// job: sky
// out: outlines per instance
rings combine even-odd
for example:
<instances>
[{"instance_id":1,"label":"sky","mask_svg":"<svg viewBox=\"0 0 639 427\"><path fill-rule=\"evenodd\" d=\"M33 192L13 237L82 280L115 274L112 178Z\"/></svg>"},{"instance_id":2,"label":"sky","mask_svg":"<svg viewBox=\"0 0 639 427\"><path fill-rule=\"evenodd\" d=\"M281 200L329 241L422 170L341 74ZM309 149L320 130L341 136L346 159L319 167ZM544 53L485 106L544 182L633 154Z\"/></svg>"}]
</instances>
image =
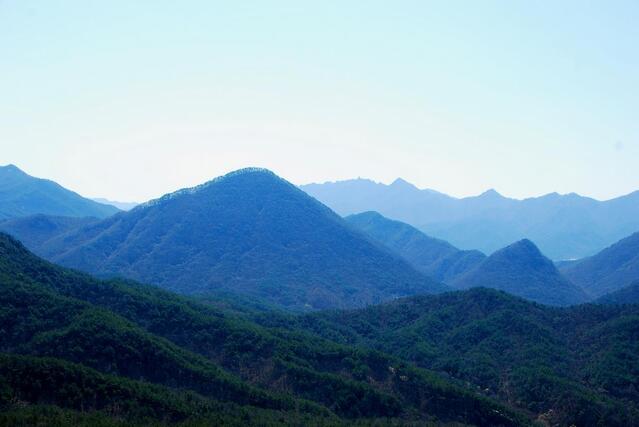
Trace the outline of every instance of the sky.
<instances>
[{"instance_id":1,"label":"sky","mask_svg":"<svg viewBox=\"0 0 639 427\"><path fill-rule=\"evenodd\" d=\"M626 1L424 1L185 1L0 0L0 165L13 163L32 175L51 179L84 195L122 201L143 201L248 166L266 167L296 184L362 177L388 183L399 176L421 188L430 188L456 196L476 195L492 187L506 196L522 198L553 192L574 192L604 200L639 189L639 1Z\"/></svg>"}]
</instances>

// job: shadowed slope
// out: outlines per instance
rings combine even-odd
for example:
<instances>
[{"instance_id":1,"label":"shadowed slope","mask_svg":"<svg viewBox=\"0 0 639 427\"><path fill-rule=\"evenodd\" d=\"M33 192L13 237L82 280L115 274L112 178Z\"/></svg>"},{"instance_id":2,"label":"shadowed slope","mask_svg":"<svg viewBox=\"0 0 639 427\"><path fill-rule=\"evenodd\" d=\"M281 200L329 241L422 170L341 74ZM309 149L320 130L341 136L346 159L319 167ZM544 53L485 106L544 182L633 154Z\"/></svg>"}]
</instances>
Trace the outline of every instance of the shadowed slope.
<instances>
[{"instance_id":1,"label":"shadowed slope","mask_svg":"<svg viewBox=\"0 0 639 427\"><path fill-rule=\"evenodd\" d=\"M600 296L620 289L639 279L639 232L623 239L593 256L570 264L561 269L562 273L574 283L579 285L594 296Z\"/></svg>"}]
</instances>

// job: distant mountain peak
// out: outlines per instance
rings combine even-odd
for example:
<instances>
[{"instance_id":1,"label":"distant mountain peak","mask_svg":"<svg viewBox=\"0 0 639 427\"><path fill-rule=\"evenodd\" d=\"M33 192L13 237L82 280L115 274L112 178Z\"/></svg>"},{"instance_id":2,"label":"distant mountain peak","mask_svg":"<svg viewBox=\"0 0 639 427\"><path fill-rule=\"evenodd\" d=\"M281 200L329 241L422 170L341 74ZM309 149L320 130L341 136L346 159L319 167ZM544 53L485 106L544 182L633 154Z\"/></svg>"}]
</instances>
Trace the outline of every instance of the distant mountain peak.
<instances>
[{"instance_id":1,"label":"distant mountain peak","mask_svg":"<svg viewBox=\"0 0 639 427\"><path fill-rule=\"evenodd\" d=\"M8 164L4 166L0 166L0 170L12 171L19 172L20 172L24 174L26 173L23 171L15 165L13 164Z\"/></svg>"},{"instance_id":2,"label":"distant mountain peak","mask_svg":"<svg viewBox=\"0 0 639 427\"><path fill-rule=\"evenodd\" d=\"M91 216L98 217L105 217L115 213L119 210L113 206L104 205L85 198L74 192L65 188L51 180L34 177L25 172L13 164L0 167L0 219L22 217L40 213L49 215L60 216L85 217Z\"/></svg>"},{"instance_id":3,"label":"distant mountain peak","mask_svg":"<svg viewBox=\"0 0 639 427\"><path fill-rule=\"evenodd\" d=\"M502 258L506 259L510 262L525 264L529 266L533 263L539 265L546 265L549 269L552 264L554 270L554 265L551 260L547 258L531 240L524 238L495 252L490 257L496 259Z\"/></svg>"},{"instance_id":4,"label":"distant mountain peak","mask_svg":"<svg viewBox=\"0 0 639 427\"><path fill-rule=\"evenodd\" d=\"M501 194L494 189L490 188L492 189L489 189L480 194L478 197L485 198L505 198Z\"/></svg>"},{"instance_id":5,"label":"distant mountain peak","mask_svg":"<svg viewBox=\"0 0 639 427\"><path fill-rule=\"evenodd\" d=\"M537 246L528 238L524 238L500 250L505 251L524 250L530 253L534 253L536 255L543 256L543 255Z\"/></svg>"},{"instance_id":6,"label":"distant mountain peak","mask_svg":"<svg viewBox=\"0 0 639 427\"><path fill-rule=\"evenodd\" d=\"M353 218L357 217L361 218L380 219L386 219L386 218L376 211L366 211L358 214L352 215L346 218Z\"/></svg>"},{"instance_id":7,"label":"distant mountain peak","mask_svg":"<svg viewBox=\"0 0 639 427\"><path fill-rule=\"evenodd\" d=\"M406 188L411 189L419 190L416 186L401 178L396 178L390 185L394 187Z\"/></svg>"},{"instance_id":8,"label":"distant mountain peak","mask_svg":"<svg viewBox=\"0 0 639 427\"><path fill-rule=\"evenodd\" d=\"M458 279L454 284L460 288L466 288L482 286L499 289L524 298L550 305L570 305L584 302L589 298L584 291L571 283L562 276L550 259L544 256L535 244L530 239L523 239L497 251L484 260L478 267Z\"/></svg>"},{"instance_id":9,"label":"distant mountain peak","mask_svg":"<svg viewBox=\"0 0 639 427\"><path fill-rule=\"evenodd\" d=\"M0 176L6 179L14 179L31 178L30 176L14 164L9 164L4 166L0 166Z\"/></svg>"}]
</instances>

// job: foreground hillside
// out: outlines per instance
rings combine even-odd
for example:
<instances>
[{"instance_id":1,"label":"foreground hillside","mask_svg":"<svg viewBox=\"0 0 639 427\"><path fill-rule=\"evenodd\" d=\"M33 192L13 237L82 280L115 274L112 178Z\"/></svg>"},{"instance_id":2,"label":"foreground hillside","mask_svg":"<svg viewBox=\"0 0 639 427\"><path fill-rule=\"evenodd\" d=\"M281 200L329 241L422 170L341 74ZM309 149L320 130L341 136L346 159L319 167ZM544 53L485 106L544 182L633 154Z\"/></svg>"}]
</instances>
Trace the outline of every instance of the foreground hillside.
<instances>
[{"instance_id":1,"label":"foreground hillside","mask_svg":"<svg viewBox=\"0 0 639 427\"><path fill-rule=\"evenodd\" d=\"M232 173L194 188L182 190L51 240L35 251L58 263L103 276L118 275L155 284L181 293L194 294L229 291L293 309L358 307L408 295L440 292L448 288L417 271L404 260L350 227L336 214L294 186L269 171L258 169L247 169Z\"/></svg>"},{"instance_id":2,"label":"foreground hillside","mask_svg":"<svg viewBox=\"0 0 639 427\"><path fill-rule=\"evenodd\" d=\"M423 231L430 236L445 240L461 249L477 249L485 253L491 253L515 241L528 238L538 244L542 252L554 260L575 259L592 255L622 238L639 230L639 191L607 201L599 201L572 193L564 195L553 193L542 196L520 200L504 197L492 189L474 197L456 198L428 189L421 190L401 179L386 185L363 179L305 185L302 189L341 215L350 215L373 210L387 217L407 223Z\"/></svg>"},{"instance_id":3,"label":"foreground hillside","mask_svg":"<svg viewBox=\"0 0 639 427\"><path fill-rule=\"evenodd\" d=\"M52 265L27 252L21 244L6 235L0 235L0 323L4 326L0 335L0 404L3 409L0 422L15 425L19 420L42 419L45 425L62 416L91 426L90 418L76 412L99 411L93 415L106 423L120 419L177 422L200 422L204 425L223 423L234 425L336 425L356 423L369 424L373 418L378 425L396 422L455 422L480 425L524 425L529 422L518 413L453 381L447 381L433 373L379 352L336 343L299 331L292 332L264 327L150 286L118 281L98 281L86 275Z\"/></svg>"},{"instance_id":4,"label":"foreground hillside","mask_svg":"<svg viewBox=\"0 0 639 427\"><path fill-rule=\"evenodd\" d=\"M96 202L81 196L76 193L66 189L53 181L32 177L13 165L0 166L0 219L20 217L41 214L56 216L83 217L94 217L103 218L120 211L113 206Z\"/></svg>"},{"instance_id":5,"label":"foreground hillside","mask_svg":"<svg viewBox=\"0 0 639 427\"><path fill-rule=\"evenodd\" d=\"M639 305L622 307L587 305L565 308L553 308L525 301L496 290L479 288L434 296L412 297L361 310L316 313L298 317L289 316L257 315L261 323L285 328L309 331L339 342L374 348L467 382L492 397L532 413L545 424L558 426L639 425Z\"/></svg>"}]
</instances>

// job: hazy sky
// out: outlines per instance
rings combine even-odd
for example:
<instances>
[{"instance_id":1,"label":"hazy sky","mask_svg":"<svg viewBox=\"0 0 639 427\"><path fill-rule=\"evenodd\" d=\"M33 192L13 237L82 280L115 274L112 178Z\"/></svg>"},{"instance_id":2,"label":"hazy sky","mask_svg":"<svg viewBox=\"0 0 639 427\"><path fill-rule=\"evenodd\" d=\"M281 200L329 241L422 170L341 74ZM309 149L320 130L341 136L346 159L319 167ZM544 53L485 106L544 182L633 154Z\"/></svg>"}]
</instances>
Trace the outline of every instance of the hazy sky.
<instances>
[{"instance_id":1,"label":"hazy sky","mask_svg":"<svg viewBox=\"0 0 639 427\"><path fill-rule=\"evenodd\" d=\"M516 198L558 191L608 198L639 189L639 0L626 1L325 1L58 1L0 0L0 164L14 163L31 174L52 179L84 195L140 201L247 166L264 166L297 184L362 176L388 183L398 176L416 184L459 196L477 194L491 187Z\"/></svg>"}]
</instances>

